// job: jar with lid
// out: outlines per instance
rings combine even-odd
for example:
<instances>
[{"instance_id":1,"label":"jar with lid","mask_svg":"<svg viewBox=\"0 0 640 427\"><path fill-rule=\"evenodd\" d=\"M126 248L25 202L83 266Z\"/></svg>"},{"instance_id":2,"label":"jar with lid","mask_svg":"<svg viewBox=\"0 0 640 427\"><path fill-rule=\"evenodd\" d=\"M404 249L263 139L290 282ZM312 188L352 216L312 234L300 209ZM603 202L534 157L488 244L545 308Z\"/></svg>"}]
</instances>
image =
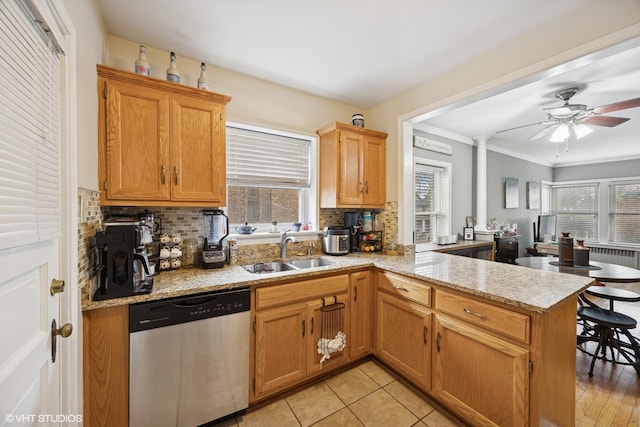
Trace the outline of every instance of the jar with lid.
<instances>
[{"instance_id":1,"label":"jar with lid","mask_svg":"<svg viewBox=\"0 0 640 427\"><path fill-rule=\"evenodd\" d=\"M366 210L363 214L363 231L368 232L368 231L372 231L372 217L371 212L367 211Z\"/></svg>"}]
</instances>

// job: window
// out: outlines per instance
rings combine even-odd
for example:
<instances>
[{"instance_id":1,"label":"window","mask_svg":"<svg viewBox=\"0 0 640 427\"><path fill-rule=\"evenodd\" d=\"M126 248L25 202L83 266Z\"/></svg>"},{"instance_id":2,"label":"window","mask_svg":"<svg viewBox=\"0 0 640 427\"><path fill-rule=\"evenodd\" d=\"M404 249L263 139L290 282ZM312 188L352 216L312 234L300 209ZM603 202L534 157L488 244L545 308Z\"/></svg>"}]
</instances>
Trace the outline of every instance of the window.
<instances>
[{"instance_id":1,"label":"window","mask_svg":"<svg viewBox=\"0 0 640 427\"><path fill-rule=\"evenodd\" d=\"M448 163L416 158L414 169L414 181L415 199L414 210L415 214L414 239L415 244L436 242L438 236L450 234L449 216L450 206L451 165Z\"/></svg>"},{"instance_id":2,"label":"window","mask_svg":"<svg viewBox=\"0 0 640 427\"><path fill-rule=\"evenodd\" d=\"M557 215L557 233L568 232L575 238L593 241L598 241L598 219L599 203L598 199L599 189L599 184L595 183L588 184L557 186L551 186L551 213Z\"/></svg>"},{"instance_id":3,"label":"window","mask_svg":"<svg viewBox=\"0 0 640 427\"><path fill-rule=\"evenodd\" d=\"M613 183L609 184L609 242L624 243L640 244L640 181L635 182Z\"/></svg>"},{"instance_id":4,"label":"window","mask_svg":"<svg viewBox=\"0 0 640 427\"><path fill-rule=\"evenodd\" d=\"M311 156L312 148L312 138L264 129L235 125L227 125L227 212L231 228L246 222L264 232L270 229L272 221L278 221L280 231L289 228L292 223L299 222L306 224L313 221L310 204L310 191L312 180Z\"/></svg>"}]
</instances>

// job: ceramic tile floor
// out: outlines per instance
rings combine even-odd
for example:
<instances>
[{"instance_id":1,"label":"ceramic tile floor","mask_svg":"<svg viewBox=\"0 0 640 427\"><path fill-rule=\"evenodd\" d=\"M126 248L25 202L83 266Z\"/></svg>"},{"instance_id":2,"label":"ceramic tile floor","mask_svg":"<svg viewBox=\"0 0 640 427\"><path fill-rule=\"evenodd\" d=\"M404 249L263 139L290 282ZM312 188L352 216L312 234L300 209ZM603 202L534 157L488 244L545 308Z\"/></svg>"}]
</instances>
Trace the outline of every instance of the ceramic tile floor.
<instances>
[{"instance_id":1,"label":"ceramic tile floor","mask_svg":"<svg viewBox=\"0 0 640 427\"><path fill-rule=\"evenodd\" d=\"M407 427L416 426L441 427L460 426L465 425L436 408L425 397L398 380L384 369L372 361L366 361L359 365L316 384L235 418L218 423L215 427L296 427L303 426L326 427L330 426L351 427Z\"/></svg>"}]
</instances>

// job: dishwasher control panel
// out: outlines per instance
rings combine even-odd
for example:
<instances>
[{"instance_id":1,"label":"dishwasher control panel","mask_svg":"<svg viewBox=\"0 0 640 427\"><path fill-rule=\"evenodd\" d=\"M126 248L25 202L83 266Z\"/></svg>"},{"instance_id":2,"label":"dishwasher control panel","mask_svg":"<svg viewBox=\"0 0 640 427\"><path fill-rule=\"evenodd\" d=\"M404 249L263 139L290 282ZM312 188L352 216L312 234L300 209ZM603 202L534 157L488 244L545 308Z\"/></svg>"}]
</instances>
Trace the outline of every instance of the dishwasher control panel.
<instances>
[{"instance_id":1,"label":"dishwasher control panel","mask_svg":"<svg viewBox=\"0 0 640 427\"><path fill-rule=\"evenodd\" d=\"M212 292L133 304L129 305L129 332L132 333L172 325L243 312L250 310L250 291L247 287L236 289Z\"/></svg>"}]
</instances>

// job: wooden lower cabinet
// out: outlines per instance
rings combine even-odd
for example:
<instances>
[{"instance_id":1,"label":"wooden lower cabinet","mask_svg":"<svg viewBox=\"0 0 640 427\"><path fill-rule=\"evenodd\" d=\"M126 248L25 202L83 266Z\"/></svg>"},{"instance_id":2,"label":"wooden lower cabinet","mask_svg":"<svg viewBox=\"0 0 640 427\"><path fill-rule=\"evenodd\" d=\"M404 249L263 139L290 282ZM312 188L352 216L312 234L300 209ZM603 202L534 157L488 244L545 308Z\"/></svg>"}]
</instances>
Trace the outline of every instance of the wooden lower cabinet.
<instances>
[{"instance_id":1,"label":"wooden lower cabinet","mask_svg":"<svg viewBox=\"0 0 640 427\"><path fill-rule=\"evenodd\" d=\"M349 275L339 275L261 288L256 291L256 308L254 326L254 349L252 401L256 401L296 385L305 380L321 373L327 372L350 361L351 317L350 319ZM318 351L318 340L322 338L333 339L337 330L342 330L346 336L346 346L342 351L331 353L329 358L320 364L322 356ZM332 326L338 328L324 335L323 327ZM334 303L340 304L339 310L329 311L338 307Z\"/></svg>"},{"instance_id":2,"label":"wooden lower cabinet","mask_svg":"<svg viewBox=\"0 0 640 427\"><path fill-rule=\"evenodd\" d=\"M378 292L376 306L376 341L375 352L376 356L402 374L416 385L426 391L430 391L431 383L431 334L432 314L430 310L418 304L403 300L395 296L389 295L383 292Z\"/></svg>"},{"instance_id":3,"label":"wooden lower cabinet","mask_svg":"<svg viewBox=\"0 0 640 427\"><path fill-rule=\"evenodd\" d=\"M492 426L527 426L529 421L529 353L527 349L487 334L463 321L437 313L435 317L435 341L433 387L432 392L438 400L475 425Z\"/></svg>"},{"instance_id":4,"label":"wooden lower cabinet","mask_svg":"<svg viewBox=\"0 0 640 427\"><path fill-rule=\"evenodd\" d=\"M102 308L83 312L83 390L84 408L83 425L87 427L102 426L128 426L129 390L129 351L128 306L123 305L112 307Z\"/></svg>"},{"instance_id":5,"label":"wooden lower cabinet","mask_svg":"<svg viewBox=\"0 0 640 427\"><path fill-rule=\"evenodd\" d=\"M373 319L373 286L371 282L372 274L369 270L352 273L350 275L351 337L348 343L350 347L351 359L355 359L369 355L372 351Z\"/></svg>"}]
</instances>

